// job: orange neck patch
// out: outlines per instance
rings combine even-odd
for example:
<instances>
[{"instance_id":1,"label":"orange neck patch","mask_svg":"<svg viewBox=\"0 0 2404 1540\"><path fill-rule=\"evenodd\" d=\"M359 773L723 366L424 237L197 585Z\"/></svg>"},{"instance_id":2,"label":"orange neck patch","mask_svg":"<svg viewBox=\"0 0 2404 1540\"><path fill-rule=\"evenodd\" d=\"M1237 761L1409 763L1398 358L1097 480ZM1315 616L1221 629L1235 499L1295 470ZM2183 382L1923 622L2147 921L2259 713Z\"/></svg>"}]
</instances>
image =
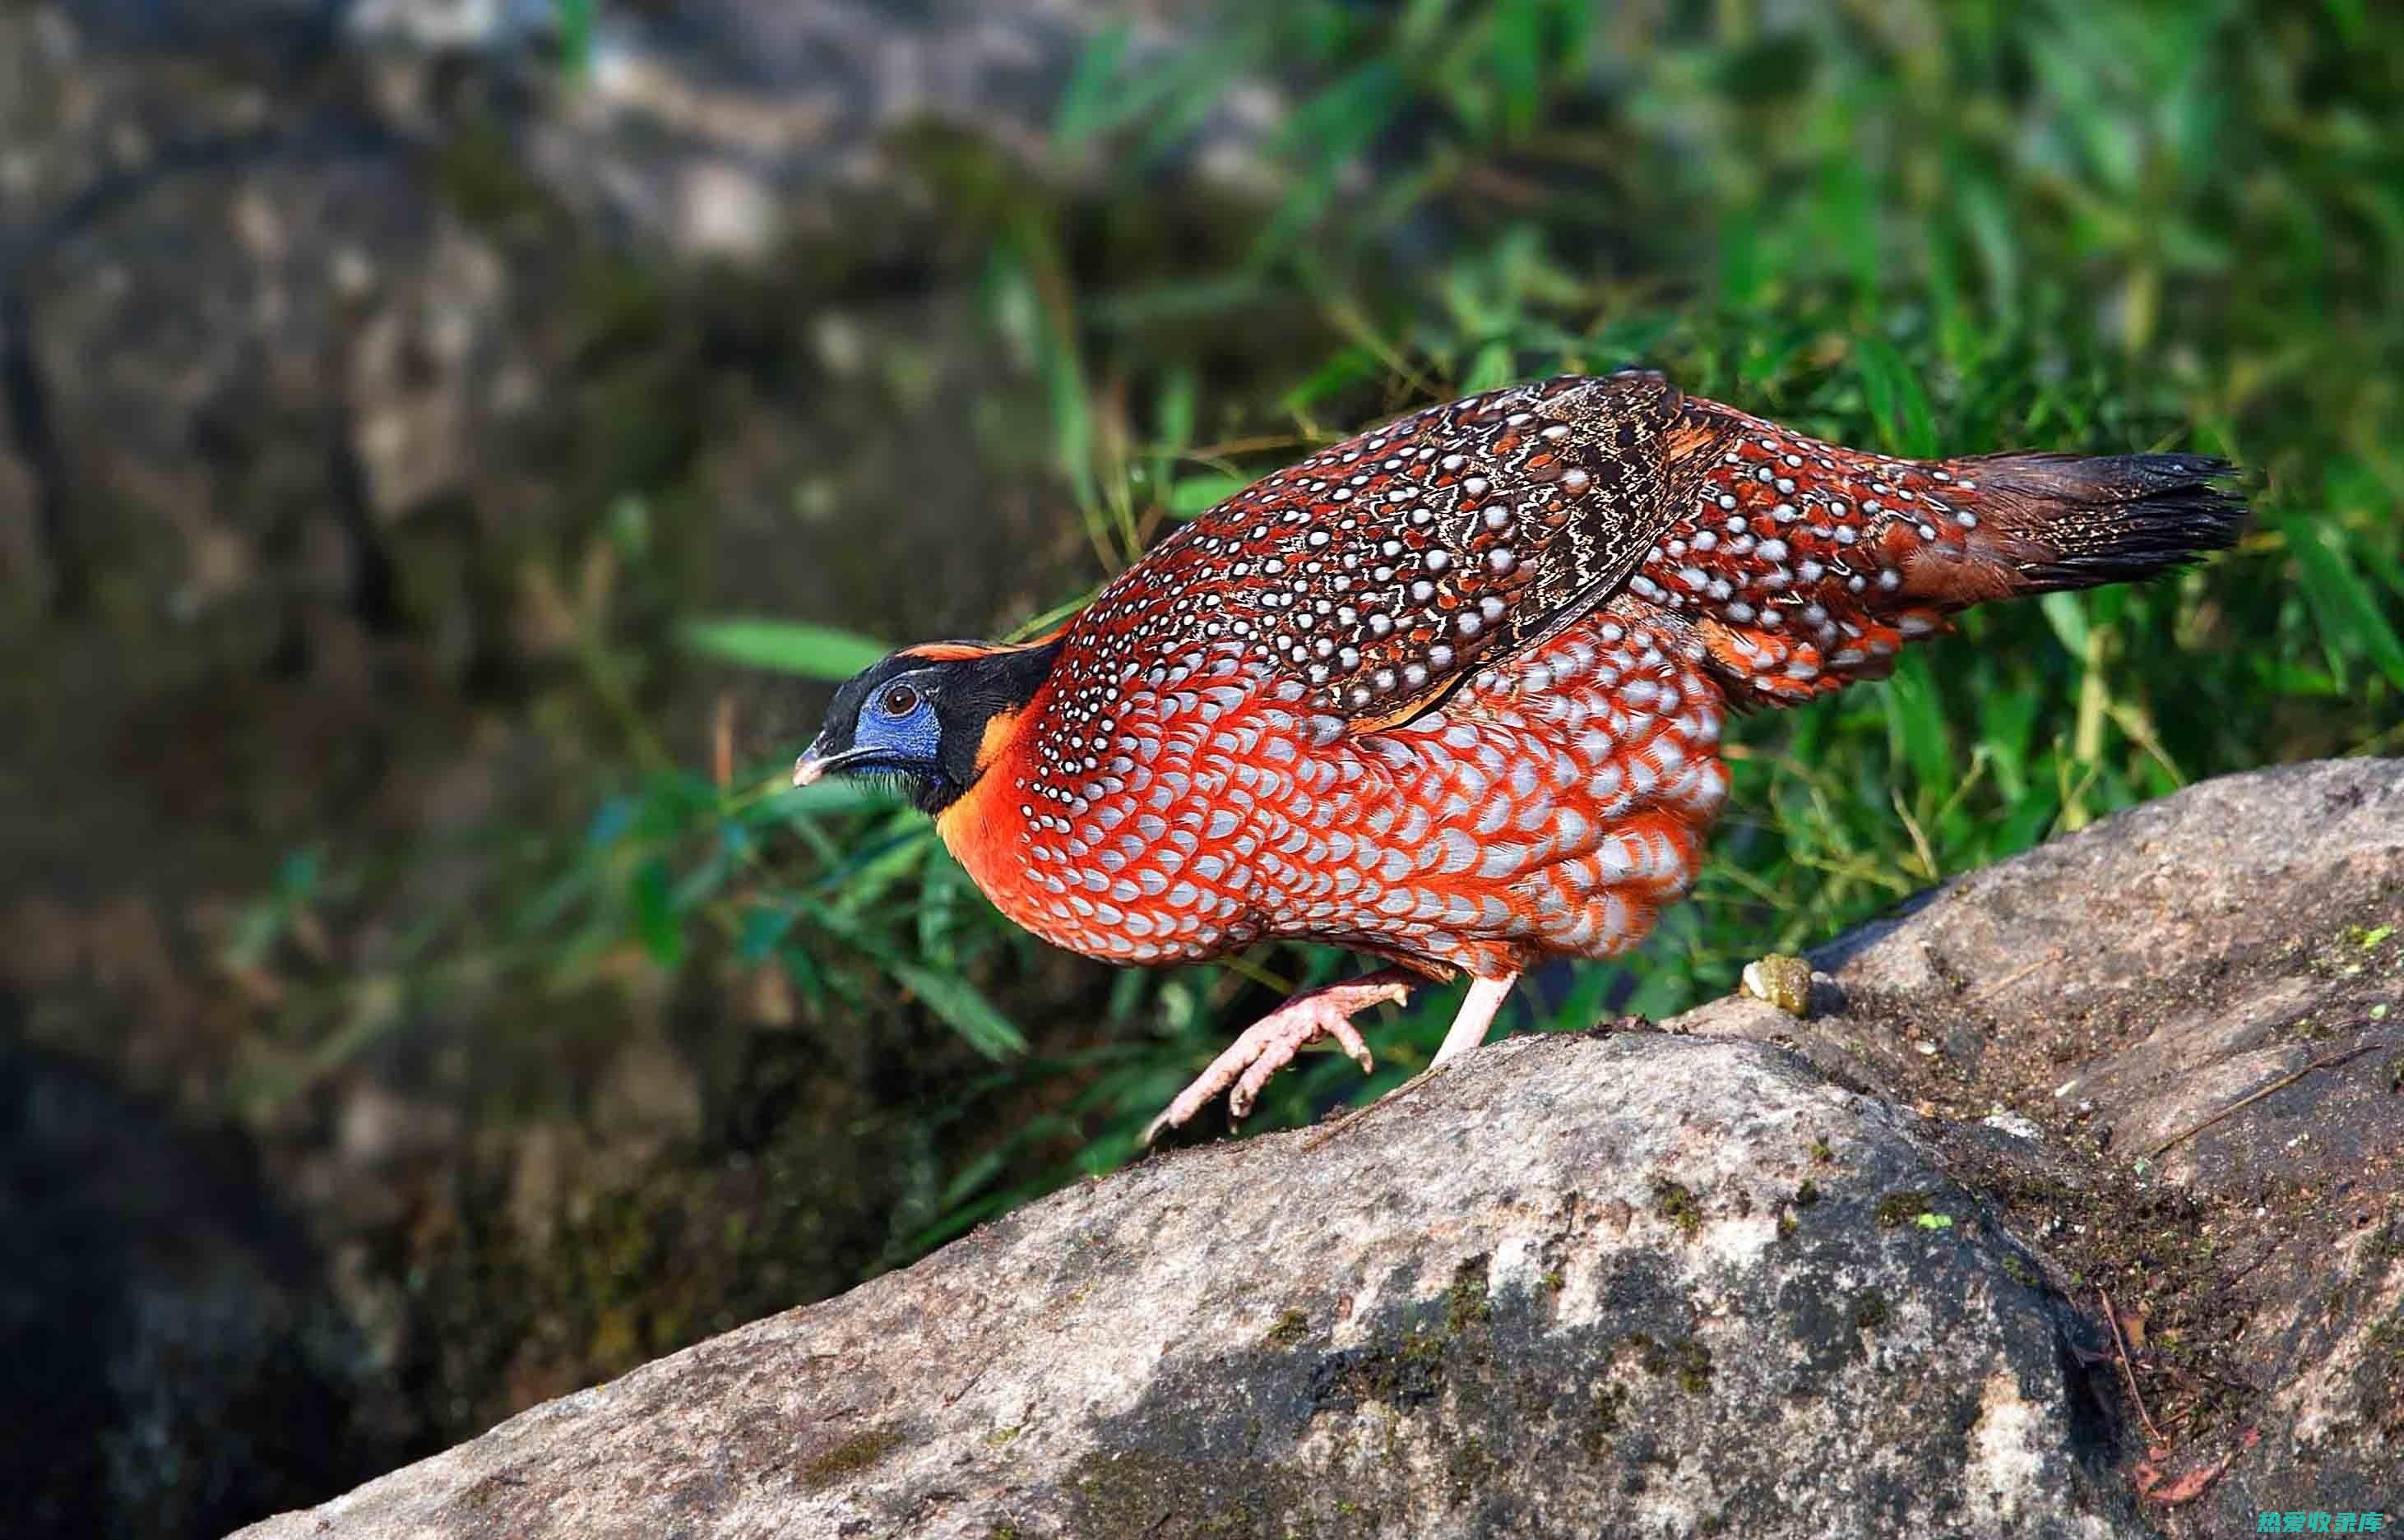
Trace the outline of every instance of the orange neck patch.
<instances>
[{"instance_id":1,"label":"orange neck patch","mask_svg":"<svg viewBox=\"0 0 2404 1540\"><path fill-rule=\"evenodd\" d=\"M977 775L971 785L934 817L939 836L987 895L1001 903L996 881L1008 874L1007 832L1013 821L999 815L1005 811L996 799L1006 798L1011 777L1003 762L1013 749L1019 728L1032 717L1027 707L997 713L985 723L975 761Z\"/></svg>"}]
</instances>

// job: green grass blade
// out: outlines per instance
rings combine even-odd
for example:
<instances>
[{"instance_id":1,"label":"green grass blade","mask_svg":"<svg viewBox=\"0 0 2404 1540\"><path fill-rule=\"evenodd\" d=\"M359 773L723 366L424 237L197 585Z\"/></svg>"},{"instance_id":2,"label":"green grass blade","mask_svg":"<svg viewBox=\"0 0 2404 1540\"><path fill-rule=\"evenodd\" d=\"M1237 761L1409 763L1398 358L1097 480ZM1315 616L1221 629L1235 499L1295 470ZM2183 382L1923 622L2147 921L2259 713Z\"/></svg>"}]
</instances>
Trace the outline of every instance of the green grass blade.
<instances>
[{"instance_id":1,"label":"green grass blade","mask_svg":"<svg viewBox=\"0 0 2404 1540\"><path fill-rule=\"evenodd\" d=\"M2329 544L2321 526L2308 516L2293 516L2282 521L2301 580L2327 645L2340 654L2366 658L2400 688L2404 688L2404 644L2388 622L2369 585L2339 548Z\"/></svg>"},{"instance_id":2,"label":"green grass blade","mask_svg":"<svg viewBox=\"0 0 2404 1540\"><path fill-rule=\"evenodd\" d=\"M1171 485L1166 502L1170 515L1181 519L1194 518L1241 491L1250 483L1247 478L1219 474L1209 474L1182 478Z\"/></svg>"},{"instance_id":3,"label":"green grass blade","mask_svg":"<svg viewBox=\"0 0 2404 1540\"><path fill-rule=\"evenodd\" d=\"M1938 451L1931 407L1915 373L1890 341L1872 332L1855 341L1854 354L1866 393L1886 445L1895 453L1915 458L1933 457Z\"/></svg>"},{"instance_id":4,"label":"green grass blade","mask_svg":"<svg viewBox=\"0 0 2404 1540\"><path fill-rule=\"evenodd\" d=\"M976 987L957 974L941 972L911 962L893 963L894 977L963 1037L977 1051L997 1061L1026 1052L1028 1046L1022 1033Z\"/></svg>"},{"instance_id":5,"label":"green grass blade","mask_svg":"<svg viewBox=\"0 0 2404 1540\"><path fill-rule=\"evenodd\" d=\"M678 630L679 640L687 649L733 663L832 682L845 682L891 651L882 643L832 628L756 617L719 617L688 621Z\"/></svg>"}]
</instances>

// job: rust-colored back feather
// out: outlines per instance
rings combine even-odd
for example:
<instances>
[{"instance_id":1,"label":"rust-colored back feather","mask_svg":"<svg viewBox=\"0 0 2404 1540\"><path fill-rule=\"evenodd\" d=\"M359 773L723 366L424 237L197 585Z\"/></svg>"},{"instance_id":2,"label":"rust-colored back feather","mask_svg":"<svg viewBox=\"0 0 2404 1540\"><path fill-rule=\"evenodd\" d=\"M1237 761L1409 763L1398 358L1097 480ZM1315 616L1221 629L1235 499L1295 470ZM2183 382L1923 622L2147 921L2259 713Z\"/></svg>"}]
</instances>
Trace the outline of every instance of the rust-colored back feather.
<instances>
[{"instance_id":1,"label":"rust-colored back feather","mask_svg":"<svg viewBox=\"0 0 2404 1540\"><path fill-rule=\"evenodd\" d=\"M1335 731L1363 732L1413 717L1455 686L1475 659L1506 657L1540 643L1603 602L1625 582L1692 490L1683 468L1717 439L1719 429L1685 411L1684 396L1657 374L1629 373L1600 379L1572 377L1484 395L1415 413L1323 451L1205 512L1104 592L1091 613L1107 636L1238 637L1258 647L1276 673L1303 683L1307 702ZM1125 659L1149 666L1151 647L1133 647Z\"/></svg>"}]
</instances>

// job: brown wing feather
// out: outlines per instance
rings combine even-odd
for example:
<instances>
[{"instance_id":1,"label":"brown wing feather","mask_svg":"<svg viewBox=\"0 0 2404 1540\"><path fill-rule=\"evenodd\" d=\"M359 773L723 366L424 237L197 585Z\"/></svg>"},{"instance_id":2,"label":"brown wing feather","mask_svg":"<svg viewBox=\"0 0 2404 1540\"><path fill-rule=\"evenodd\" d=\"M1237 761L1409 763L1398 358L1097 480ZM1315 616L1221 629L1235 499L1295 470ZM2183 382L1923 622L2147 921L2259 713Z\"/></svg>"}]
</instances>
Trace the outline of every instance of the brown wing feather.
<instances>
[{"instance_id":1,"label":"brown wing feather","mask_svg":"<svg viewBox=\"0 0 2404 1540\"><path fill-rule=\"evenodd\" d=\"M1161 623L1166 645L1228 634L1255 645L1278 673L1305 686L1308 706L1356 734L1414 716L1471 669L1543 641L1609 597L1636 569L1660 532L1692 496L1679 471L1720 430L1685 411L1683 395L1657 374L1628 373L1600 379L1571 377L1485 394L1409 415L1321 451L1207 511L1112 584L1083 619L1110 630Z\"/></svg>"}]
</instances>

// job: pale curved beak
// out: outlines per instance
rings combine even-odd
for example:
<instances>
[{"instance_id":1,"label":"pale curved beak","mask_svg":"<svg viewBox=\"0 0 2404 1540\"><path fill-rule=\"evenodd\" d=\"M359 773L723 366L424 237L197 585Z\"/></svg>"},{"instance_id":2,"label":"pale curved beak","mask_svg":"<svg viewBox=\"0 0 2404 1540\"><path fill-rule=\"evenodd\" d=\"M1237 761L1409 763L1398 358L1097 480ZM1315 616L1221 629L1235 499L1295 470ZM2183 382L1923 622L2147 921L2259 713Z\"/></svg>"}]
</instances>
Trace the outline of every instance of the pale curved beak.
<instances>
[{"instance_id":1,"label":"pale curved beak","mask_svg":"<svg viewBox=\"0 0 2404 1540\"><path fill-rule=\"evenodd\" d=\"M814 743L796 761L790 784L796 788L805 787L817 782L830 772L841 770L852 763L872 757L878 752L873 748L856 747L840 753L826 755L818 752L818 745Z\"/></svg>"},{"instance_id":2,"label":"pale curved beak","mask_svg":"<svg viewBox=\"0 0 2404 1540\"><path fill-rule=\"evenodd\" d=\"M820 733L809 743L796 760L791 780L794 788L806 787L822 778L832 767L835 756L824 753L824 734Z\"/></svg>"}]
</instances>

